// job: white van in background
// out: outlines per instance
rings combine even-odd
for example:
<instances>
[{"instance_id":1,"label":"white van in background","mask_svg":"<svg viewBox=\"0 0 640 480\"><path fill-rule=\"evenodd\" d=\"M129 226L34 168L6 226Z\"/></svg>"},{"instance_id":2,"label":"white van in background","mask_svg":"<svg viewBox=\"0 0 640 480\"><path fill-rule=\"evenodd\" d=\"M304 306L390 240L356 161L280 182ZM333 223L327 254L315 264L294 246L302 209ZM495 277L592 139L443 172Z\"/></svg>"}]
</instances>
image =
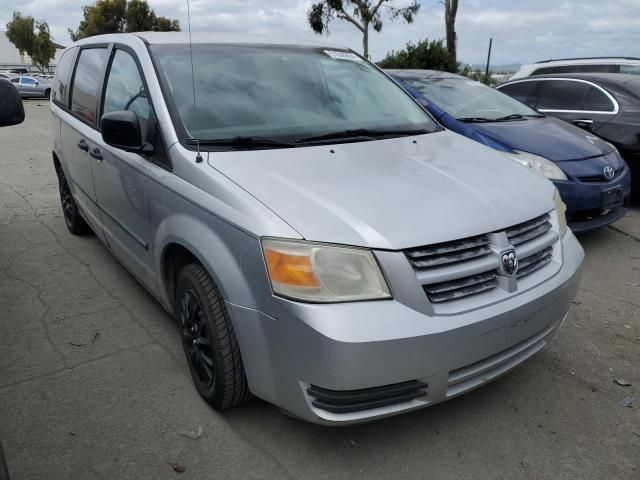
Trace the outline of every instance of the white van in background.
<instances>
[{"instance_id":1,"label":"white van in background","mask_svg":"<svg viewBox=\"0 0 640 480\"><path fill-rule=\"evenodd\" d=\"M632 57L589 57L585 58L552 59L521 66L520 70L513 75L509 80L513 80L538 75L543 75L561 73L623 73L640 75L640 58Z\"/></svg>"}]
</instances>

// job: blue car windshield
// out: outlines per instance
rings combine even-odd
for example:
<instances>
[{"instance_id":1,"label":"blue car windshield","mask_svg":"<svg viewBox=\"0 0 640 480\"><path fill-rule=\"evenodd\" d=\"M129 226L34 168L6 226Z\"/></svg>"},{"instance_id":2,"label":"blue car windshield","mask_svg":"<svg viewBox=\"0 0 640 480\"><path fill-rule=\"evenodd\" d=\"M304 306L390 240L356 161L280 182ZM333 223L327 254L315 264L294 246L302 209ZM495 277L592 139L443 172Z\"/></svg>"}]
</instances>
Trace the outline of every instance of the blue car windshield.
<instances>
[{"instance_id":1,"label":"blue car windshield","mask_svg":"<svg viewBox=\"0 0 640 480\"><path fill-rule=\"evenodd\" d=\"M384 131L387 137L406 135L413 131L427 133L440 130L432 118L398 86L367 61L349 51L337 49L267 45L193 44L193 69L195 85L195 104L189 46L184 44L157 44L150 49L160 75L165 95L170 98L187 135L194 139L268 138L291 142L338 132Z\"/></svg>"},{"instance_id":2,"label":"blue car windshield","mask_svg":"<svg viewBox=\"0 0 640 480\"><path fill-rule=\"evenodd\" d=\"M507 95L476 81L463 78L432 78L406 79L401 80L410 86L450 115L458 119L476 118L493 119L503 118L511 116L539 116L540 114L531 108Z\"/></svg>"}]
</instances>

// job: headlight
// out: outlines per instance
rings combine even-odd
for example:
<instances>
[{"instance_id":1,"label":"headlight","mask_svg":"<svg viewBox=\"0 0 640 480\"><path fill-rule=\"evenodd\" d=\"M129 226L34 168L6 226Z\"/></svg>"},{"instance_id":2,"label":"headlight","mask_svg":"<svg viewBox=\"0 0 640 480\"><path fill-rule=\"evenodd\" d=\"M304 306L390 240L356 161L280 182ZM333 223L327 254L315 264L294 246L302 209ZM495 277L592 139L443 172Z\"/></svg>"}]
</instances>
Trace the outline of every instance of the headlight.
<instances>
[{"instance_id":1,"label":"headlight","mask_svg":"<svg viewBox=\"0 0 640 480\"><path fill-rule=\"evenodd\" d=\"M554 197L555 209L557 214L560 232L560 235L563 236L567 230L566 209L566 205L562 200L559 191L555 189Z\"/></svg>"},{"instance_id":2,"label":"headlight","mask_svg":"<svg viewBox=\"0 0 640 480\"><path fill-rule=\"evenodd\" d=\"M327 245L295 240L262 239L262 247L272 287L275 294L298 300L322 303L391 298L391 295L385 279L371 251L364 249Z\"/></svg>"},{"instance_id":3,"label":"headlight","mask_svg":"<svg viewBox=\"0 0 640 480\"><path fill-rule=\"evenodd\" d=\"M612 152L614 152L619 155L619 152L616 146L609 142L603 140L606 144L610 146L612 150Z\"/></svg>"},{"instance_id":4,"label":"headlight","mask_svg":"<svg viewBox=\"0 0 640 480\"><path fill-rule=\"evenodd\" d=\"M515 151L515 154L506 154L512 159L524 166L529 168L543 176L551 180L567 180L567 176L565 174L559 167L549 160L543 157L523 151Z\"/></svg>"}]
</instances>

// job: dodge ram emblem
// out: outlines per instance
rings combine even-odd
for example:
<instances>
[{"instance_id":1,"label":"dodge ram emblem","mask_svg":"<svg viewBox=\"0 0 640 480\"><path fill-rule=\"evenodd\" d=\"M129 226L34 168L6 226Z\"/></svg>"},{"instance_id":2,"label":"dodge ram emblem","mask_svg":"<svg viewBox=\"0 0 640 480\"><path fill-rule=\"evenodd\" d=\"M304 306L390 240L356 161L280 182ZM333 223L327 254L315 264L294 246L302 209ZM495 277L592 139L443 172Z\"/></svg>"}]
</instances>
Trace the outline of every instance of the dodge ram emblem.
<instances>
[{"instance_id":1,"label":"dodge ram emblem","mask_svg":"<svg viewBox=\"0 0 640 480\"><path fill-rule=\"evenodd\" d=\"M502 252L501 257L502 268L504 272L507 276L514 276L518 269L518 261L516 253L514 249L513 249Z\"/></svg>"}]
</instances>

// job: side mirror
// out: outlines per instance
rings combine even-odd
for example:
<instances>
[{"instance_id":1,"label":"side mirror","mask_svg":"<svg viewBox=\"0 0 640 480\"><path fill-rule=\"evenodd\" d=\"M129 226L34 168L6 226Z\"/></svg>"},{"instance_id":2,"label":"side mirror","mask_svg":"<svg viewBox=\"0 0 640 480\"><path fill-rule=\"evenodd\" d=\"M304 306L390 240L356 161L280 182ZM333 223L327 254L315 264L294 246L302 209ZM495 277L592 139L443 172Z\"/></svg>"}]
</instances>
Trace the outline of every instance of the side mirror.
<instances>
[{"instance_id":1,"label":"side mirror","mask_svg":"<svg viewBox=\"0 0 640 480\"><path fill-rule=\"evenodd\" d=\"M19 93L15 86L9 81L4 79L0 79L0 127L5 126L9 126L19 124L24 121L25 115L23 104Z\"/></svg>"},{"instance_id":2,"label":"side mirror","mask_svg":"<svg viewBox=\"0 0 640 480\"><path fill-rule=\"evenodd\" d=\"M142 135L138 118L133 112L124 110L107 113L103 115L101 119L101 126L102 138L107 144L116 148L131 152L142 154L151 154L153 151L151 145L143 142Z\"/></svg>"}]
</instances>

